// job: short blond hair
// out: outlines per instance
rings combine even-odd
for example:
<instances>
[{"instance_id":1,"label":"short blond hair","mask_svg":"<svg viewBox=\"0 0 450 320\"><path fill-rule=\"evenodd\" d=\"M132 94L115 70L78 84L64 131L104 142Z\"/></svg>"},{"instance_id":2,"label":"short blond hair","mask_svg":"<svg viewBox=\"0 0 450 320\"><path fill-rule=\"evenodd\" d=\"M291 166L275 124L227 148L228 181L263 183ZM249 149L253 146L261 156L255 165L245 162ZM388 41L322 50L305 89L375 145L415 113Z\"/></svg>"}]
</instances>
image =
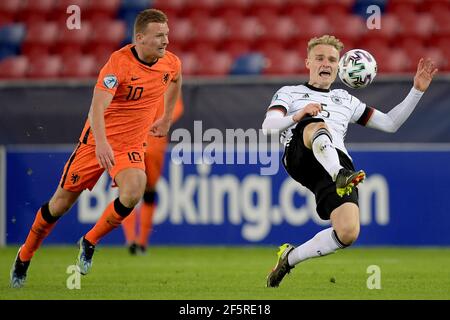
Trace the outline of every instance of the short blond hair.
<instances>
[{"instance_id":1,"label":"short blond hair","mask_svg":"<svg viewBox=\"0 0 450 320\"><path fill-rule=\"evenodd\" d=\"M337 38L333 36L329 35L324 35L320 37L315 37L309 40L307 48L307 54L309 55L310 51L316 46L321 44L330 45L337 49L339 53L343 50L344 46L344 44Z\"/></svg>"},{"instance_id":2,"label":"short blond hair","mask_svg":"<svg viewBox=\"0 0 450 320\"><path fill-rule=\"evenodd\" d=\"M144 33L147 27L148 23L154 22L157 23L167 23L168 19L166 15L162 11L155 9L145 9L138 14L135 20L134 27L134 36L138 33Z\"/></svg>"}]
</instances>

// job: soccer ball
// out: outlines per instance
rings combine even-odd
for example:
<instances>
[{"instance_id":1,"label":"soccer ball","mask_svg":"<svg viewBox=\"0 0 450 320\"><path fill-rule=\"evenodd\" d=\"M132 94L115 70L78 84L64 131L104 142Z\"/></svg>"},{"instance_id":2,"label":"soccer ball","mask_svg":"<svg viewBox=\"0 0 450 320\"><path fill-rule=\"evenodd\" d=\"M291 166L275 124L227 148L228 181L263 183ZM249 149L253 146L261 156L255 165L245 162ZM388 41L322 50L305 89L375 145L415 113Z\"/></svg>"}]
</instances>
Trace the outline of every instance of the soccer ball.
<instances>
[{"instance_id":1,"label":"soccer ball","mask_svg":"<svg viewBox=\"0 0 450 320\"><path fill-rule=\"evenodd\" d=\"M377 73L377 65L376 61L372 55L368 52L364 50L360 49L354 49L345 53L341 58L339 62L339 71L338 75L342 82L348 86L355 89L359 88L363 88L367 86L372 82L375 77Z\"/></svg>"}]
</instances>

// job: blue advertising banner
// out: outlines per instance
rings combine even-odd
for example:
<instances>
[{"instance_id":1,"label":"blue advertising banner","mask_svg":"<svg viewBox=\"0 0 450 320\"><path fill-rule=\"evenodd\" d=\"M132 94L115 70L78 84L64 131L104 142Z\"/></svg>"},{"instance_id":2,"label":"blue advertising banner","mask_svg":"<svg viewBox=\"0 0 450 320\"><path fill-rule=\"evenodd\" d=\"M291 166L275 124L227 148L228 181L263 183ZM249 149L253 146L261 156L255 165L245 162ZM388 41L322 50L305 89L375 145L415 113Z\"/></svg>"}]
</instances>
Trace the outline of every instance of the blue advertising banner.
<instances>
[{"instance_id":1,"label":"blue advertising banner","mask_svg":"<svg viewBox=\"0 0 450 320\"><path fill-rule=\"evenodd\" d=\"M235 164L178 164L171 160L170 149L166 154L164 173L158 184L158 206L154 219L154 229L150 243L158 244L191 245L195 244L210 245L279 244L285 242L300 244L328 225L329 221L323 221L316 215L314 195L290 178L280 164L277 175L261 175L261 166L252 152L234 153ZM378 150L358 151L350 149L356 167L366 170L367 180L360 187L361 233L356 245L450 245L450 154L450 149L434 150L412 150L406 151ZM57 186L65 163L73 149L47 146L43 149L7 147L6 216L6 244L19 244L25 240L38 208L51 197ZM107 175L103 175L92 192L83 192L75 206L61 219L45 243L62 244L73 244L90 229L102 213L106 205L117 197L118 188L111 188L111 181ZM124 244L123 231L119 228L104 238L101 244ZM282 155L277 152L276 160Z\"/></svg>"}]
</instances>

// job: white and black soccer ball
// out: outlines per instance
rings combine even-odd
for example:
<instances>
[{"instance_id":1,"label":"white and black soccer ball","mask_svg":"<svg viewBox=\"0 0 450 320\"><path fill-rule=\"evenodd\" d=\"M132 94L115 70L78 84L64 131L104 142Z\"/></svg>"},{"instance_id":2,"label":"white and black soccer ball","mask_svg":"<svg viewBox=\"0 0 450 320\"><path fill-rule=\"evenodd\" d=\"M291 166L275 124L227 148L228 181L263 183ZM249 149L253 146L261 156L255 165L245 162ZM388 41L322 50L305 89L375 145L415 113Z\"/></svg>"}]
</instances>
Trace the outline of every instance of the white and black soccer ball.
<instances>
[{"instance_id":1,"label":"white and black soccer ball","mask_svg":"<svg viewBox=\"0 0 450 320\"><path fill-rule=\"evenodd\" d=\"M348 86L355 89L367 87L374 79L377 73L377 65L376 61L372 55L368 52L364 50L360 49L354 49L345 53L341 58L339 62L339 70L338 74L341 81Z\"/></svg>"}]
</instances>

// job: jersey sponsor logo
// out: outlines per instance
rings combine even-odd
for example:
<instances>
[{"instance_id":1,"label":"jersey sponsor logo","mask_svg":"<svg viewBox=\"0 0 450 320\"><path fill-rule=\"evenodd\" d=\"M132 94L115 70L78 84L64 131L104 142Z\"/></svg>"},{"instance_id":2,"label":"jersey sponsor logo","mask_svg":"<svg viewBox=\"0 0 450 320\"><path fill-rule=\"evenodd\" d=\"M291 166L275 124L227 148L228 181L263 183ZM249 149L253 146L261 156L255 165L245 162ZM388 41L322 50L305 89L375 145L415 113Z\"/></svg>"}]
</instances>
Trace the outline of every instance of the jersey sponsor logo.
<instances>
[{"instance_id":1,"label":"jersey sponsor logo","mask_svg":"<svg viewBox=\"0 0 450 320\"><path fill-rule=\"evenodd\" d=\"M169 79L169 73L164 73L162 81L164 85L166 85Z\"/></svg>"},{"instance_id":2,"label":"jersey sponsor logo","mask_svg":"<svg viewBox=\"0 0 450 320\"><path fill-rule=\"evenodd\" d=\"M139 77L133 77L132 75L131 80L131 81L135 81L141 78Z\"/></svg>"},{"instance_id":3,"label":"jersey sponsor logo","mask_svg":"<svg viewBox=\"0 0 450 320\"><path fill-rule=\"evenodd\" d=\"M308 93L305 93L303 96L303 98L309 98L310 97Z\"/></svg>"},{"instance_id":4,"label":"jersey sponsor logo","mask_svg":"<svg viewBox=\"0 0 450 320\"><path fill-rule=\"evenodd\" d=\"M336 96L331 96L331 100L336 104L342 105L341 104L343 103L340 97Z\"/></svg>"},{"instance_id":5,"label":"jersey sponsor logo","mask_svg":"<svg viewBox=\"0 0 450 320\"><path fill-rule=\"evenodd\" d=\"M106 75L103 80L103 82L104 86L110 89L111 89L117 86L118 84L117 77L114 75Z\"/></svg>"}]
</instances>

